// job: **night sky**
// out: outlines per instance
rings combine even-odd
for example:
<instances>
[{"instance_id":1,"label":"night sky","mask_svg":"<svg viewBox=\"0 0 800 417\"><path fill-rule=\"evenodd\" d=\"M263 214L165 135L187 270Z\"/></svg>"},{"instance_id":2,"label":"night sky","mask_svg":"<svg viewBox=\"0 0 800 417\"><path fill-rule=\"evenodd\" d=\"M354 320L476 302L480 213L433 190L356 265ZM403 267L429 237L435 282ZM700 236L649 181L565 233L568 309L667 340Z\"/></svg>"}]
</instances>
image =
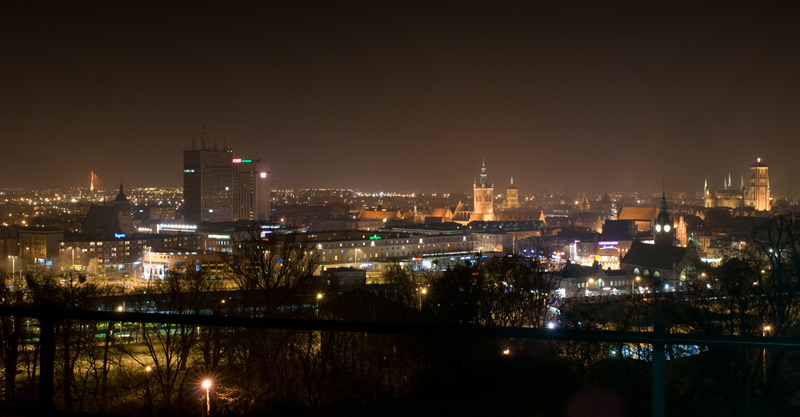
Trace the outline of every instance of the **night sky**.
<instances>
[{"instance_id":1,"label":"night sky","mask_svg":"<svg viewBox=\"0 0 800 417\"><path fill-rule=\"evenodd\" d=\"M705 177L718 187L730 171L735 185L757 156L769 165L773 192L800 190L800 7L789 4L662 2L659 6L605 2L463 2L435 1L217 2L0 2L0 187L64 187L86 185L92 169L109 185L181 187L183 150L199 143L204 123L206 145L233 148L235 156L270 162L274 188L355 188L371 191L429 189L469 191L483 157L496 187L505 188L512 174L521 192L566 188L591 191L660 190L663 178L668 190L700 191Z\"/></svg>"}]
</instances>

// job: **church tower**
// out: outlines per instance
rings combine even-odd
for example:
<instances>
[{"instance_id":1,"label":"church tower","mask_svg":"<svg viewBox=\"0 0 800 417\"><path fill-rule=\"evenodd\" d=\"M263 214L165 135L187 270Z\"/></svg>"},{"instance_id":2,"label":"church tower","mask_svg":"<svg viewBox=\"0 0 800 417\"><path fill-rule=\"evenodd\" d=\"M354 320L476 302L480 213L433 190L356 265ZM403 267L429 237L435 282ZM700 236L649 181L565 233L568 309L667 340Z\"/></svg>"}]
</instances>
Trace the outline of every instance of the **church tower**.
<instances>
[{"instance_id":1,"label":"church tower","mask_svg":"<svg viewBox=\"0 0 800 417\"><path fill-rule=\"evenodd\" d=\"M750 197L753 207L758 211L767 211L771 210L770 193L768 171L767 165L761 162L761 158L757 158L757 161L750 166Z\"/></svg>"},{"instance_id":2,"label":"church tower","mask_svg":"<svg viewBox=\"0 0 800 417\"><path fill-rule=\"evenodd\" d=\"M116 232L128 235L132 234L132 219L131 204L124 193L122 184L120 184L120 191L113 204L116 218Z\"/></svg>"},{"instance_id":3,"label":"church tower","mask_svg":"<svg viewBox=\"0 0 800 417\"><path fill-rule=\"evenodd\" d=\"M704 207L709 208L715 207L715 203L713 200L712 196L711 191L708 186L707 177L704 182Z\"/></svg>"},{"instance_id":4,"label":"church tower","mask_svg":"<svg viewBox=\"0 0 800 417\"><path fill-rule=\"evenodd\" d=\"M493 183L488 182L486 172L485 161L482 162L480 180L474 183L474 211L472 220L483 221L494 221L493 204Z\"/></svg>"},{"instance_id":5,"label":"church tower","mask_svg":"<svg viewBox=\"0 0 800 417\"><path fill-rule=\"evenodd\" d=\"M513 177L511 177L511 181L509 186L506 191L505 208L510 209L517 209L520 207L519 202L518 191L517 187L513 184Z\"/></svg>"},{"instance_id":6,"label":"church tower","mask_svg":"<svg viewBox=\"0 0 800 417\"><path fill-rule=\"evenodd\" d=\"M673 246L674 236L673 222L669 215L667 208L667 202L665 193L662 189L662 196L658 213L654 221L654 244L658 245Z\"/></svg>"}]
</instances>

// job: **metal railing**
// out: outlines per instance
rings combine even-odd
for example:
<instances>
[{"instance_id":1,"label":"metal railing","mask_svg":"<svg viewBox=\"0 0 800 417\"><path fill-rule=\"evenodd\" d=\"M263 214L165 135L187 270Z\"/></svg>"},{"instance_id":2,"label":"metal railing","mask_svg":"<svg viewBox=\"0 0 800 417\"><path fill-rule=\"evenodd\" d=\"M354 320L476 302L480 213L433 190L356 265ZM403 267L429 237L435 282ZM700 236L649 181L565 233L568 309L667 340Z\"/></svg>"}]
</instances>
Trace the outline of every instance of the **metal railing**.
<instances>
[{"instance_id":1,"label":"metal railing","mask_svg":"<svg viewBox=\"0 0 800 417\"><path fill-rule=\"evenodd\" d=\"M15 415L97 416L102 414L57 410L54 404L55 336L56 320L81 320L103 322L164 323L186 325L213 326L237 328L332 331L433 336L455 338L506 338L557 341L577 341L644 344L653 346L651 416L663 417L665 413L665 390L666 346L671 345L687 345L773 349L800 349L800 337L775 337L675 334L667 333L665 325L656 323L653 332L607 331L567 329L499 327L421 323L354 321L229 316L77 310L57 308L50 304L44 303L37 307L0 307L0 316L12 316L34 318L40 322L40 341L41 355L39 385L39 401L37 407L23 407L0 404L0 414Z\"/></svg>"}]
</instances>

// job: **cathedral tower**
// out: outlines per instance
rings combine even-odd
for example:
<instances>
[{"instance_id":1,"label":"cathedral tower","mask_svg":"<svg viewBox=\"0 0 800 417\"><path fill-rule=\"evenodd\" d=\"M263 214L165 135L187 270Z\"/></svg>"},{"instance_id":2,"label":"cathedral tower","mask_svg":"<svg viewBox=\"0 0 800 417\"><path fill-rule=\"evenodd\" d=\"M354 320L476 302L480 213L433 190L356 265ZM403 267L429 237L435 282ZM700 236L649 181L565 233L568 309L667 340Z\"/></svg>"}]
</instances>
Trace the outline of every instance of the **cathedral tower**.
<instances>
[{"instance_id":1,"label":"cathedral tower","mask_svg":"<svg viewBox=\"0 0 800 417\"><path fill-rule=\"evenodd\" d=\"M757 161L750 166L750 197L753 207L758 211L767 211L771 210L770 193L768 170L767 165L761 162L761 158L757 158Z\"/></svg>"}]
</instances>

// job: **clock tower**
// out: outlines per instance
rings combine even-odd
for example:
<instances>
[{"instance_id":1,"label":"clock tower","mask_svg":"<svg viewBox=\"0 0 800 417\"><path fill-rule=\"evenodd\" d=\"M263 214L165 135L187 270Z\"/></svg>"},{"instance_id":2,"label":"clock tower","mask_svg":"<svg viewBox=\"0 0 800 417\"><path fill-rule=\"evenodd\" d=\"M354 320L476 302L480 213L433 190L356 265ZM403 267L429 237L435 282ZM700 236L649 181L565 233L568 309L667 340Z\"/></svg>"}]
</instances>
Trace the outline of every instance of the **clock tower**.
<instances>
[{"instance_id":1,"label":"clock tower","mask_svg":"<svg viewBox=\"0 0 800 417\"><path fill-rule=\"evenodd\" d=\"M659 245L672 246L675 238L674 224L668 213L665 193L662 189L662 196L657 216L655 217L653 230L654 234L654 244Z\"/></svg>"}]
</instances>

